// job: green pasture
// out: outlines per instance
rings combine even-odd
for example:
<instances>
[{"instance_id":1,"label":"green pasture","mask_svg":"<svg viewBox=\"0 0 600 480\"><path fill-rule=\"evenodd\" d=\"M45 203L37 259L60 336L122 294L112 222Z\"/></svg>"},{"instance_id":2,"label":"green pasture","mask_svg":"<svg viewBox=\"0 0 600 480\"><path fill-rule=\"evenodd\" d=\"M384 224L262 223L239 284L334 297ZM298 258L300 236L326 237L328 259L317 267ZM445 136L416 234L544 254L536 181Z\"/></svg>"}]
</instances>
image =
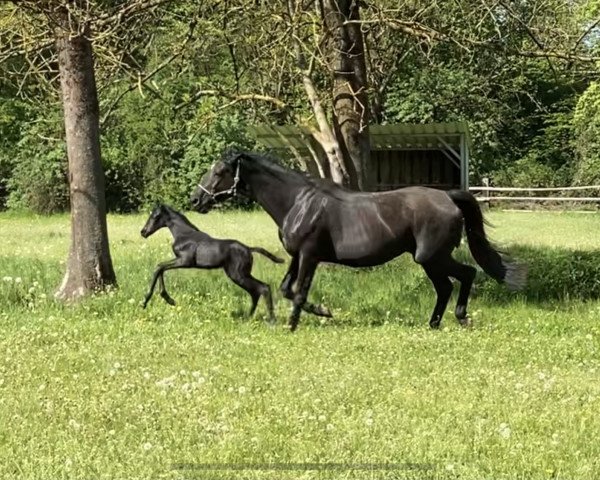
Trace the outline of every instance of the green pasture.
<instances>
[{"instance_id":1,"label":"green pasture","mask_svg":"<svg viewBox=\"0 0 600 480\"><path fill-rule=\"evenodd\" d=\"M262 302L254 319L246 319L249 297L218 271L168 271L166 285L178 306L170 307L157 294L145 311L140 306L155 264L171 257L169 232L162 231L145 241L139 235L145 216L109 216L109 234L119 288L71 306L55 302L52 293L61 280L69 241L69 218L0 214L0 479L198 479L202 478L295 479L421 479L596 479L600 472L600 214L490 212L491 236L502 249L529 263L531 281L525 291L515 295L479 274L470 305L473 328L462 329L453 318L454 298L438 332L427 327L435 296L427 277L408 255L377 269L355 270L327 265L319 268L310 297L331 307L335 318L326 320L303 314L298 332L291 334L284 328L290 305L276 293L277 328L267 326ZM214 212L208 215L189 214L198 227L217 237L235 238L285 256L272 221L264 213ZM254 274L276 290L286 268L255 254ZM233 470L203 469L206 464L254 464L254 468ZM333 463L329 468L302 469L306 463ZM462 248L459 257L470 258Z\"/></svg>"}]
</instances>

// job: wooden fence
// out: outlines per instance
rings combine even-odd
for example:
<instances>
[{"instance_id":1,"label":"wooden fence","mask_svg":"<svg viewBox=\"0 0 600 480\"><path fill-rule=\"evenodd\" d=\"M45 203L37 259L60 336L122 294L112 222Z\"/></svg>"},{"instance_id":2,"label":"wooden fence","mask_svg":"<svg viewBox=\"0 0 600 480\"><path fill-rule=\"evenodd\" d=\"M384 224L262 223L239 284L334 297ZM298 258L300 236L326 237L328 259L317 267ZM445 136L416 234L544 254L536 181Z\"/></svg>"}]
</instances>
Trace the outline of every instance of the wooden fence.
<instances>
[{"instance_id":1,"label":"wooden fence","mask_svg":"<svg viewBox=\"0 0 600 480\"><path fill-rule=\"evenodd\" d=\"M600 185L565 187L542 187L530 188L508 187L492 187L484 180L485 186L475 186L468 188L472 193L480 192L477 196L478 201L482 202L499 201L541 202L600 202L600 196L587 196L583 197L577 196L522 196L494 195L493 192L503 192L512 193L525 192L529 193L546 192L566 192L585 191L600 190Z\"/></svg>"}]
</instances>

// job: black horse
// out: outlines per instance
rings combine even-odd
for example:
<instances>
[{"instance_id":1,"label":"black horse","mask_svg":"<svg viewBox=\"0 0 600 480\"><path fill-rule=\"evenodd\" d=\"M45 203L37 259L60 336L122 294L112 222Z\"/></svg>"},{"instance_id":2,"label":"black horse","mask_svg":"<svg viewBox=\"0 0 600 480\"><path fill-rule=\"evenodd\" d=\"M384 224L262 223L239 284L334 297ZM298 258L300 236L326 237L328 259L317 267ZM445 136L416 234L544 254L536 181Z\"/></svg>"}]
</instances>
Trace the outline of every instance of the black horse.
<instances>
[{"instance_id":1,"label":"black horse","mask_svg":"<svg viewBox=\"0 0 600 480\"><path fill-rule=\"evenodd\" d=\"M237 152L228 153L207 172L191 197L192 206L200 213L206 213L216 203L240 193L258 202L278 225L280 240L293 259L280 287L286 298L293 300L290 327L292 331L297 327L301 309L320 315L329 315L325 307L305 302L316 268L320 262L336 263L354 267L381 265L405 252L410 252L416 262L423 266L437 293L437 300L429 323L432 328L438 328L452 291L451 276L461 283L455 314L461 324L468 324L467 302L477 269L456 261L451 254L460 243L464 223L471 254L488 275L514 289L523 287L526 277L526 266L509 262L495 250L486 237L482 213L476 199L468 192L456 190L444 191L421 187L411 187L386 192L368 193L350 191L327 181L312 178L302 173L287 169L256 153Z\"/></svg>"},{"instance_id":2,"label":"black horse","mask_svg":"<svg viewBox=\"0 0 600 480\"><path fill-rule=\"evenodd\" d=\"M160 281L161 295L165 301L171 305L175 305L175 301L170 297L165 288L163 275L165 271L173 269L186 268L213 269L222 268L230 279L249 293L252 299L250 317L254 314L259 299L262 295L265 299L271 323L275 321L271 291L268 285L252 277L251 272L253 264L252 252L260 253L276 263L280 263L284 261L260 247L249 247L235 240L226 240L214 239L207 234L197 229L184 215L168 206L159 204L151 213L141 233L145 239L163 227L168 227L174 239L172 247L176 257L175 259L159 264L154 273L150 289L145 298L143 306L146 307L153 294L157 281Z\"/></svg>"}]
</instances>

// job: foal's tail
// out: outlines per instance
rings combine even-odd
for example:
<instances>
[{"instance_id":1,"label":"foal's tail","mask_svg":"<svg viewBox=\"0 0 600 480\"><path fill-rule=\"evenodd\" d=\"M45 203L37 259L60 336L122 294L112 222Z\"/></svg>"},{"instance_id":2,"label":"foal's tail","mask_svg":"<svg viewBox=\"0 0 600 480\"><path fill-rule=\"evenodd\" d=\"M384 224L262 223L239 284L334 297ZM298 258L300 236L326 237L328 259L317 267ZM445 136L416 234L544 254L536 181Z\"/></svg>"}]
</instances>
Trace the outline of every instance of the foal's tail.
<instances>
[{"instance_id":1,"label":"foal's tail","mask_svg":"<svg viewBox=\"0 0 600 480\"><path fill-rule=\"evenodd\" d=\"M504 282L510 290L519 290L525 286L527 274L527 266L509 261L500 254L489 241L484 230L484 220L482 212L476 198L469 192L458 190L450 190L448 195L461 211L463 215L469 248L474 258L486 273L499 282Z\"/></svg>"},{"instance_id":2,"label":"foal's tail","mask_svg":"<svg viewBox=\"0 0 600 480\"><path fill-rule=\"evenodd\" d=\"M284 260L272 254L266 250L260 247L249 247L250 251L259 253L263 255L272 261L276 263L284 263Z\"/></svg>"}]
</instances>

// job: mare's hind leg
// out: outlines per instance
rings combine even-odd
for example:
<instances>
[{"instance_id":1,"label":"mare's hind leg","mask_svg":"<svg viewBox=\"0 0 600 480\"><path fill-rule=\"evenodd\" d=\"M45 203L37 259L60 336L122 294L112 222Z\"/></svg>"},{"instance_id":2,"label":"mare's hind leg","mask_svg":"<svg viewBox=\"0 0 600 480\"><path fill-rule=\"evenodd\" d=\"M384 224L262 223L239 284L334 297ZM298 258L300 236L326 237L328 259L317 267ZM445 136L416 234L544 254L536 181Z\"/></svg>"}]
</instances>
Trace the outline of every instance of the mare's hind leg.
<instances>
[{"instance_id":1,"label":"mare's hind leg","mask_svg":"<svg viewBox=\"0 0 600 480\"><path fill-rule=\"evenodd\" d=\"M448 273L444 264L435 260L431 260L423 264L423 266L428 276L432 282L437 294L437 300L429 323L431 328L439 328L442 318L452 292L452 284L448 277Z\"/></svg>"},{"instance_id":2,"label":"mare's hind leg","mask_svg":"<svg viewBox=\"0 0 600 480\"><path fill-rule=\"evenodd\" d=\"M284 297L289 300L294 300L294 293L292 287L297 278L298 272L298 255L293 256L288 270L280 286L280 290ZM303 310L314 315L326 317L332 317L330 310L325 306L321 304L313 304L307 301L306 301L302 307Z\"/></svg>"},{"instance_id":3,"label":"mare's hind leg","mask_svg":"<svg viewBox=\"0 0 600 480\"><path fill-rule=\"evenodd\" d=\"M461 325L466 326L470 323L467 318L467 305L472 285L476 275L476 270L474 267L458 262L454 259L450 257L449 268L449 274L450 276L459 280L461 284L455 311L455 316Z\"/></svg>"}]
</instances>

